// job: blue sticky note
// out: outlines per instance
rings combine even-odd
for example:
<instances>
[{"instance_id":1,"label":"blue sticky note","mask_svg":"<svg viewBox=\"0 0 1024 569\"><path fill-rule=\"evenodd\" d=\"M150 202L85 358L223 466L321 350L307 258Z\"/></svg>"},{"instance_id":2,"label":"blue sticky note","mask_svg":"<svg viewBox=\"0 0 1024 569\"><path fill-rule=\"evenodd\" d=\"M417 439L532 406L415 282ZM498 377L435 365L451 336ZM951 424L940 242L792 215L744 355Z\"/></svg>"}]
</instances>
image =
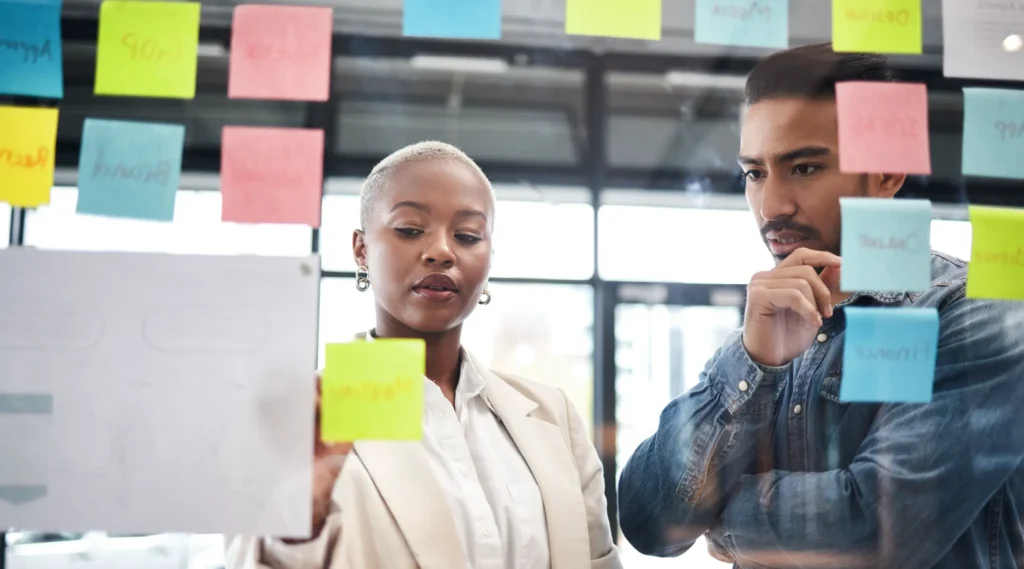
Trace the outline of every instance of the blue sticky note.
<instances>
[{"instance_id":1,"label":"blue sticky note","mask_svg":"<svg viewBox=\"0 0 1024 569\"><path fill-rule=\"evenodd\" d=\"M86 118L84 125L79 166L77 213L166 221L172 221L181 168L185 128L180 125L108 120Z\"/></svg>"},{"instance_id":2,"label":"blue sticky note","mask_svg":"<svg viewBox=\"0 0 1024 569\"><path fill-rule=\"evenodd\" d=\"M841 198L842 224L841 249L842 263L840 289L845 292L871 291L876 292L910 292L928 290L931 282L931 259L930 236L932 209L930 201L914 199Z\"/></svg>"},{"instance_id":3,"label":"blue sticky note","mask_svg":"<svg viewBox=\"0 0 1024 569\"><path fill-rule=\"evenodd\" d=\"M894 308L849 306L845 308L846 324L843 358L843 372L840 390L840 400L844 402L899 402L922 403L929 402L932 397L939 329L939 317L936 308Z\"/></svg>"},{"instance_id":4,"label":"blue sticky note","mask_svg":"<svg viewBox=\"0 0 1024 569\"><path fill-rule=\"evenodd\" d=\"M782 48L788 47L789 0L696 0L695 25L695 41L699 43L749 47Z\"/></svg>"},{"instance_id":5,"label":"blue sticky note","mask_svg":"<svg viewBox=\"0 0 1024 569\"><path fill-rule=\"evenodd\" d=\"M964 114L962 171L963 175L1024 179L1024 95L1024 91L1006 89L964 88Z\"/></svg>"},{"instance_id":6,"label":"blue sticky note","mask_svg":"<svg viewBox=\"0 0 1024 569\"><path fill-rule=\"evenodd\" d=\"M403 36L409 36L466 39L500 39L502 19L501 8L501 0L405 0L403 23Z\"/></svg>"},{"instance_id":7,"label":"blue sticky note","mask_svg":"<svg viewBox=\"0 0 1024 569\"><path fill-rule=\"evenodd\" d=\"M0 94L17 95L59 99L63 97L62 48L60 25L61 0L0 0Z\"/></svg>"}]
</instances>

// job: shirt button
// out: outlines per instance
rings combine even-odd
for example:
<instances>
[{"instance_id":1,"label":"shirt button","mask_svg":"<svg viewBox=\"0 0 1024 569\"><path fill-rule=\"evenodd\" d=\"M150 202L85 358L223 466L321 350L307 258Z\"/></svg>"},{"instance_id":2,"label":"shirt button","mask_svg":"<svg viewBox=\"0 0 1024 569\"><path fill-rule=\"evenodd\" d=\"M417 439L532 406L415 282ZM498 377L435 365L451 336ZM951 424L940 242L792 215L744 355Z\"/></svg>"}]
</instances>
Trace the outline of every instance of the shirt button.
<instances>
[{"instance_id":1,"label":"shirt button","mask_svg":"<svg viewBox=\"0 0 1024 569\"><path fill-rule=\"evenodd\" d=\"M742 380L737 385L739 391L744 392L748 391L749 387L748 381Z\"/></svg>"},{"instance_id":2,"label":"shirt button","mask_svg":"<svg viewBox=\"0 0 1024 569\"><path fill-rule=\"evenodd\" d=\"M487 528L485 528L484 530L483 528L482 535L485 537L490 537L492 536L492 532L491 529Z\"/></svg>"},{"instance_id":3,"label":"shirt button","mask_svg":"<svg viewBox=\"0 0 1024 569\"><path fill-rule=\"evenodd\" d=\"M802 405L798 404L793 407L793 412L796 416L797 415L801 414L802 410Z\"/></svg>"},{"instance_id":4,"label":"shirt button","mask_svg":"<svg viewBox=\"0 0 1024 569\"><path fill-rule=\"evenodd\" d=\"M468 477L470 476L470 470L468 466L463 466L460 468L460 472L463 476Z\"/></svg>"},{"instance_id":5,"label":"shirt button","mask_svg":"<svg viewBox=\"0 0 1024 569\"><path fill-rule=\"evenodd\" d=\"M824 343L828 340L828 336L824 333L820 333L817 337L817 341L820 343Z\"/></svg>"}]
</instances>

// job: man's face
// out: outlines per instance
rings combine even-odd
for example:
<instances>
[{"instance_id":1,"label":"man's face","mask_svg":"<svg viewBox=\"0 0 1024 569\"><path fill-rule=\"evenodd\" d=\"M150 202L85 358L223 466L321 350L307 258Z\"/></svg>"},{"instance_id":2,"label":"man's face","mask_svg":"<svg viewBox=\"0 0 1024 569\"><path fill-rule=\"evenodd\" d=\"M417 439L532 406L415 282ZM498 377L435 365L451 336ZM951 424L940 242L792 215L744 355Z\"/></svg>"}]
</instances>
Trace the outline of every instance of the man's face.
<instances>
[{"instance_id":1,"label":"man's face","mask_svg":"<svg viewBox=\"0 0 1024 569\"><path fill-rule=\"evenodd\" d=\"M738 161L745 171L745 195L765 242L778 264L799 247L840 253L841 216L839 198L849 196L892 197L902 184L906 175L846 174L839 172L838 138L835 100L817 100L785 98L761 101L749 107L743 122Z\"/></svg>"}]
</instances>

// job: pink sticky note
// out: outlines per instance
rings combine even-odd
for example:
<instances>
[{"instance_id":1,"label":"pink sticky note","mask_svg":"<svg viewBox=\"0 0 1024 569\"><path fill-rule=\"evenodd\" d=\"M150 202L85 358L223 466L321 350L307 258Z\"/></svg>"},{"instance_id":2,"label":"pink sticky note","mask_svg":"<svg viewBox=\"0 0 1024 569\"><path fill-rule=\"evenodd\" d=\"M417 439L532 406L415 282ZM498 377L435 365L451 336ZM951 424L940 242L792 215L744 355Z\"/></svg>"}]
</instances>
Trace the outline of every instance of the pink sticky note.
<instances>
[{"instance_id":1,"label":"pink sticky note","mask_svg":"<svg viewBox=\"0 0 1024 569\"><path fill-rule=\"evenodd\" d=\"M228 92L229 98L317 101L326 101L329 96L329 86L333 24L333 8L261 5L240 5L234 10L231 45Z\"/></svg>"},{"instance_id":2,"label":"pink sticky note","mask_svg":"<svg viewBox=\"0 0 1024 569\"><path fill-rule=\"evenodd\" d=\"M929 140L927 90L922 83L842 82L836 84L840 172L848 173L892 173L931 174Z\"/></svg>"},{"instance_id":3,"label":"pink sticky note","mask_svg":"<svg viewBox=\"0 0 1024 569\"><path fill-rule=\"evenodd\" d=\"M223 129L221 155L222 220L229 222L256 223L282 223L303 224L315 227L320 225L324 144L324 131L316 129L245 127L230 126Z\"/></svg>"}]
</instances>

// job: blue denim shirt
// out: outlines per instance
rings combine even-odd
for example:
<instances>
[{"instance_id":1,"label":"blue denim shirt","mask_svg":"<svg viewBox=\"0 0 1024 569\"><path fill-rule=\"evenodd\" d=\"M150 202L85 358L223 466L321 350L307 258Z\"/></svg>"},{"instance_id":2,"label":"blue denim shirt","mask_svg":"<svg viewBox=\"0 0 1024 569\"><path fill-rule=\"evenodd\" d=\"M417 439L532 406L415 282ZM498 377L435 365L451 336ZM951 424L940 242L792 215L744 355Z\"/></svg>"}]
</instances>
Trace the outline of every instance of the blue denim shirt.
<instances>
[{"instance_id":1,"label":"blue denim shirt","mask_svg":"<svg viewBox=\"0 0 1024 569\"><path fill-rule=\"evenodd\" d=\"M623 471L619 485L621 529L632 545L643 554L679 556L706 532L715 548L744 568L820 567L916 569L1024 568L1024 303L966 299L966 262L936 253L932 260L933 286L925 293L858 294L844 302L824 324L814 344L790 364L775 368L752 363L737 333L708 363L697 386L665 407L657 432L637 449ZM941 318L933 399L928 404L843 404L839 399L845 319L843 307L851 305L937 307Z\"/></svg>"}]
</instances>

